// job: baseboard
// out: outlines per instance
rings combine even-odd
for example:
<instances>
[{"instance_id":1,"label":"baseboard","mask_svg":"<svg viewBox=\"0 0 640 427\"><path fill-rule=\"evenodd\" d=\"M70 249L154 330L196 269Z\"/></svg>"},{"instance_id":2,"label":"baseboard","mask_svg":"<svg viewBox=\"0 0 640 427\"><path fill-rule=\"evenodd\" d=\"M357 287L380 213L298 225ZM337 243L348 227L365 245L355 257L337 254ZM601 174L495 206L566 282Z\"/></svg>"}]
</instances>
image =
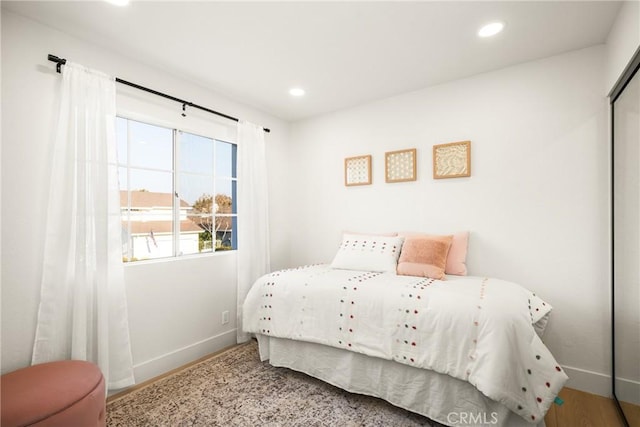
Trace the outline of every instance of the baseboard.
<instances>
[{"instance_id":1,"label":"baseboard","mask_svg":"<svg viewBox=\"0 0 640 427\"><path fill-rule=\"evenodd\" d=\"M612 396L611 389L611 376L595 372L567 366L563 366L565 372L569 377L566 387L602 396L608 398Z\"/></svg>"},{"instance_id":2,"label":"baseboard","mask_svg":"<svg viewBox=\"0 0 640 427\"><path fill-rule=\"evenodd\" d=\"M138 364L134 365L134 373L136 384L138 384L161 375L167 372L185 365L204 356L236 344L236 329L234 329L192 344Z\"/></svg>"},{"instance_id":3,"label":"baseboard","mask_svg":"<svg viewBox=\"0 0 640 427\"><path fill-rule=\"evenodd\" d=\"M629 403L640 406L640 382L635 381L626 379L618 379L616 382L616 397L621 401Z\"/></svg>"}]
</instances>

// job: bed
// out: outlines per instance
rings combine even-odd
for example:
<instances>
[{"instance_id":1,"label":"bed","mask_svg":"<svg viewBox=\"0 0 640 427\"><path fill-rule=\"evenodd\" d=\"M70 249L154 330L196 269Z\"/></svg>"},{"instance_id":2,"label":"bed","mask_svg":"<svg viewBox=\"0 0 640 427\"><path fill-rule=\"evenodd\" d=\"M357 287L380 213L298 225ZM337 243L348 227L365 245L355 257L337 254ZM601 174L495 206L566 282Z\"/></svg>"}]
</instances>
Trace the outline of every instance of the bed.
<instances>
[{"instance_id":1,"label":"bed","mask_svg":"<svg viewBox=\"0 0 640 427\"><path fill-rule=\"evenodd\" d=\"M516 284L495 278L447 275L436 278L396 274L399 254L395 254L394 267L356 269L339 268L338 255L332 264L306 266L270 273L256 281L246 298L243 309L243 329L256 335L259 344L260 357L273 365L303 372L351 392L372 395L446 425L484 425L511 426L544 425L544 416L568 378L540 338L552 307L530 291ZM366 238L357 237L358 245L352 246L352 236L347 247L370 247L359 243ZM374 246L379 248L383 238L376 237ZM388 240L399 243L395 252L400 251L403 240ZM363 266L357 262L349 266Z\"/></svg>"}]
</instances>

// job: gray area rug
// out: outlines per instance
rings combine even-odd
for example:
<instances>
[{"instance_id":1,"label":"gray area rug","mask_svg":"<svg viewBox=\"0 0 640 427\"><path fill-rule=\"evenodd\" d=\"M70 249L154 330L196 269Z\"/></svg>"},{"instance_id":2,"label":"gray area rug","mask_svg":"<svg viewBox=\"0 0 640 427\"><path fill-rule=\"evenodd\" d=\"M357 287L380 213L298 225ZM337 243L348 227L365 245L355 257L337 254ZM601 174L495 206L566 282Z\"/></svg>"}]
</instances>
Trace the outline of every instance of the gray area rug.
<instances>
[{"instance_id":1,"label":"gray area rug","mask_svg":"<svg viewBox=\"0 0 640 427\"><path fill-rule=\"evenodd\" d=\"M441 426L424 417L396 407L380 399L346 392L328 384L292 370L273 367L266 362L260 362L256 342L252 342L238 346L124 396L107 404L107 427L158 426L286 426L315 427L396 426Z\"/></svg>"}]
</instances>

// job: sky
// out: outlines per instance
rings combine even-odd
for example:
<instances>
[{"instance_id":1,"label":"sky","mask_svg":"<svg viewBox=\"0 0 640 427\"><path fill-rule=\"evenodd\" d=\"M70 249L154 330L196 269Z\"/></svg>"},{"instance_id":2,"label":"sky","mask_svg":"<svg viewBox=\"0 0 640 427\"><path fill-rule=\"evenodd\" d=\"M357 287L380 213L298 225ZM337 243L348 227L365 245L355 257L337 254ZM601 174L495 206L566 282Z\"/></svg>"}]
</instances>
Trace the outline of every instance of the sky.
<instances>
[{"instance_id":1,"label":"sky","mask_svg":"<svg viewBox=\"0 0 640 427\"><path fill-rule=\"evenodd\" d=\"M173 129L143 123L118 117L116 123L116 134L118 146L119 177L121 190L135 190L144 189L154 192L172 193L173 137ZM178 192L181 199L192 205L202 194L223 194L232 195L232 186L234 186L235 168L232 168L235 145L201 136L179 131L177 137L176 151L178 176L177 175ZM129 164L129 175L126 168Z\"/></svg>"}]
</instances>

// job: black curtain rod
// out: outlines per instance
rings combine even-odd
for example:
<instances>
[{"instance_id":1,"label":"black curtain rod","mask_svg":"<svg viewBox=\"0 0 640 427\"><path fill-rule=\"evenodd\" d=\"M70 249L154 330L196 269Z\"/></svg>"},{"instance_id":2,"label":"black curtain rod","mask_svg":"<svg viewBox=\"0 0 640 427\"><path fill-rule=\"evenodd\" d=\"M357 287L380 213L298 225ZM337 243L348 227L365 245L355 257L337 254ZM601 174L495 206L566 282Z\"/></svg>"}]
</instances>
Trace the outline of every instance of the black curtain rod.
<instances>
[{"instance_id":1,"label":"black curtain rod","mask_svg":"<svg viewBox=\"0 0 640 427\"><path fill-rule=\"evenodd\" d=\"M239 119L228 115L178 98L140 85L116 77L116 82L122 84L171 100L182 104L184 110L186 106L199 109L225 118L239 123ZM48 60L56 63L56 71L60 74L62 65L66 64L66 59L58 57L49 53ZM271 129L263 128L265 132L269 133Z\"/></svg>"}]
</instances>

